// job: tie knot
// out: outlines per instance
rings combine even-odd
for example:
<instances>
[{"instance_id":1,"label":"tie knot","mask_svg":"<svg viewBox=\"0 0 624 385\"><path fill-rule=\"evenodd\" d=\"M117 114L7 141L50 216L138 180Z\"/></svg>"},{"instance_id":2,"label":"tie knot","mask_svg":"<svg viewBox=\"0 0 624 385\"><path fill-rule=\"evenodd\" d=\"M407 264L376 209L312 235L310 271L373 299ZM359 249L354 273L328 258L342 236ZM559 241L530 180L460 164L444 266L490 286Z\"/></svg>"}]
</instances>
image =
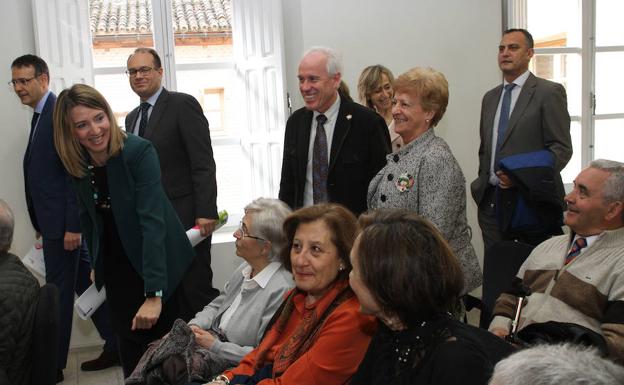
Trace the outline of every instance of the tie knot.
<instances>
[{"instance_id":1,"label":"tie knot","mask_svg":"<svg viewBox=\"0 0 624 385\"><path fill-rule=\"evenodd\" d=\"M140 106L141 107L141 111L144 112L148 111L148 110L151 106L151 104L147 102L142 102Z\"/></svg>"},{"instance_id":2,"label":"tie knot","mask_svg":"<svg viewBox=\"0 0 624 385\"><path fill-rule=\"evenodd\" d=\"M576 239L575 243L578 248L581 249L587 246L587 242L585 238L580 237Z\"/></svg>"},{"instance_id":3,"label":"tie knot","mask_svg":"<svg viewBox=\"0 0 624 385\"><path fill-rule=\"evenodd\" d=\"M323 114L319 114L316 118L318 124L322 125L326 123L327 119L327 117Z\"/></svg>"},{"instance_id":4,"label":"tie knot","mask_svg":"<svg viewBox=\"0 0 624 385\"><path fill-rule=\"evenodd\" d=\"M510 83L504 86L506 92L510 92L516 85L515 83Z\"/></svg>"}]
</instances>

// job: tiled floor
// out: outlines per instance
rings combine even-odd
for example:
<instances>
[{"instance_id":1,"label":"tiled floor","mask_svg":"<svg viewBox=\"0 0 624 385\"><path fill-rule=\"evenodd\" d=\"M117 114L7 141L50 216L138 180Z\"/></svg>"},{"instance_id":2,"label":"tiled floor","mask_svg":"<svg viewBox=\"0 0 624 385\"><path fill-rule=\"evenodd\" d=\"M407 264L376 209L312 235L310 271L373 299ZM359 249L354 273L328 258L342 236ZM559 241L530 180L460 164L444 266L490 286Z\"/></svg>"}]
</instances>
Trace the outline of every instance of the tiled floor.
<instances>
[{"instance_id":1,"label":"tiled floor","mask_svg":"<svg viewBox=\"0 0 624 385\"><path fill-rule=\"evenodd\" d=\"M67 385L124 385L123 373L120 366L100 371L90 372L85 372L80 370L80 364L85 361L96 358L101 353L101 347L95 347L93 348L87 348L77 349L70 351L66 368L64 371L64 376L65 380L58 384Z\"/></svg>"}]
</instances>

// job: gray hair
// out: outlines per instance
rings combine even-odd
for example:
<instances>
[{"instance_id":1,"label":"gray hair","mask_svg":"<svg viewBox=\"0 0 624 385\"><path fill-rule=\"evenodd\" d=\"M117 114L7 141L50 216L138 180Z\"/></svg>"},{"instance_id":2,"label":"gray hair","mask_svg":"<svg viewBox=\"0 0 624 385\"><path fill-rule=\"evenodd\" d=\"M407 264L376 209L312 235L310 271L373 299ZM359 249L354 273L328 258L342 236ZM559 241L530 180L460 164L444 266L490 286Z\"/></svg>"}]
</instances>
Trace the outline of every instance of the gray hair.
<instances>
[{"instance_id":1,"label":"gray hair","mask_svg":"<svg viewBox=\"0 0 624 385\"><path fill-rule=\"evenodd\" d=\"M495 367L490 385L567 385L571 384L580 385L615 385L624 383L624 368L605 358L601 357L596 349L579 345L565 344L557 345L540 345L520 351L499 362Z\"/></svg>"},{"instance_id":2,"label":"gray hair","mask_svg":"<svg viewBox=\"0 0 624 385\"><path fill-rule=\"evenodd\" d=\"M245 214L252 216L252 226L254 235L272 243L269 258L270 262L278 260L280 251L286 245L287 240L283 230L283 224L285 219L292 211L285 203L277 199L269 198L258 198L253 201L244 208Z\"/></svg>"},{"instance_id":3,"label":"gray hair","mask_svg":"<svg viewBox=\"0 0 624 385\"><path fill-rule=\"evenodd\" d=\"M602 159L598 159L589 163L588 167L608 172L611 174L605 182L603 189L603 198L606 203L612 203L618 201L622 202L624 205L624 164L616 161Z\"/></svg>"},{"instance_id":4,"label":"gray hair","mask_svg":"<svg viewBox=\"0 0 624 385\"><path fill-rule=\"evenodd\" d=\"M4 200L0 199L0 253L5 254L10 248L12 243L14 230L14 214L9 206Z\"/></svg>"},{"instance_id":5,"label":"gray hair","mask_svg":"<svg viewBox=\"0 0 624 385\"><path fill-rule=\"evenodd\" d=\"M323 55L327 60L327 71L330 77L338 73L342 74L343 70L342 55L337 51L331 48L322 46L314 46L307 50L302 57L302 58L307 56L313 53L319 53Z\"/></svg>"}]
</instances>

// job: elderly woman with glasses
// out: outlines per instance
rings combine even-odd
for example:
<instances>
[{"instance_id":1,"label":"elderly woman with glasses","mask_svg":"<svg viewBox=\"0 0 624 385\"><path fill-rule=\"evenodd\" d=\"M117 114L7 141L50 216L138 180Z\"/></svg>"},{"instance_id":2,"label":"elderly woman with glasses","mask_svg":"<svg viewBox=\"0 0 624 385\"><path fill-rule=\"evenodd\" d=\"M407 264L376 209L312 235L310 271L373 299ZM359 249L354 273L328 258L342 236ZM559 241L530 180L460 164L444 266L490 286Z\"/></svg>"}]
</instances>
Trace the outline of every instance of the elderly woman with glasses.
<instances>
[{"instance_id":1,"label":"elderly woman with glasses","mask_svg":"<svg viewBox=\"0 0 624 385\"><path fill-rule=\"evenodd\" d=\"M194 335L197 347L207 350L210 354L203 354L202 359L209 362L190 370L192 359L180 365L173 365L171 360L180 359L175 357L158 364L153 357L166 355L164 350L156 354L148 352L131 377L125 382L131 384L150 383L150 379L159 376L165 379L167 384L186 384L188 379L207 380L226 369L234 366L259 343L267 325L284 298L284 294L294 286L291 273L287 271L279 260L279 253L286 244L286 238L282 228L285 218L291 213L291 209L284 203L276 199L258 198L245 207L245 214L238 229L234 232L236 252L244 261L231 276L220 295L211 302L188 323ZM186 357L190 357L196 350L188 348ZM171 367L182 368L183 373L172 371Z\"/></svg>"},{"instance_id":2,"label":"elderly woman with glasses","mask_svg":"<svg viewBox=\"0 0 624 385\"><path fill-rule=\"evenodd\" d=\"M359 314L359 304L348 284L348 275L351 268L348 255L356 235L357 226L356 219L350 211L336 204L322 204L299 209L286 219L284 227L288 242L281 255L283 264L293 272L296 287L290 292L275 316L271 326L257 348L244 357L238 366L218 376L211 384L217 385L230 384L258 384L337 385L347 383L361 361L376 325L374 318Z\"/></svg>"},{"instance_id":3,"label":"elderly woman with glasses","mask_svg":"<svg viewBox=\"0 0 624 385\"><path fill-rule=\"evenodd\" d=\"M461 266L449 246L440 233L431 223L411 211L385 209L360 216L361 232L355 242L350 256L352 267L349 283L359 300L362 313L375 316L382 322L369 347L365 357L350 384L355 385L435 385L486 385L496 362L512 352L513 347L487 331L463 323L450 316L461 294L464 281Z\"/></svg>"}]
</instances>

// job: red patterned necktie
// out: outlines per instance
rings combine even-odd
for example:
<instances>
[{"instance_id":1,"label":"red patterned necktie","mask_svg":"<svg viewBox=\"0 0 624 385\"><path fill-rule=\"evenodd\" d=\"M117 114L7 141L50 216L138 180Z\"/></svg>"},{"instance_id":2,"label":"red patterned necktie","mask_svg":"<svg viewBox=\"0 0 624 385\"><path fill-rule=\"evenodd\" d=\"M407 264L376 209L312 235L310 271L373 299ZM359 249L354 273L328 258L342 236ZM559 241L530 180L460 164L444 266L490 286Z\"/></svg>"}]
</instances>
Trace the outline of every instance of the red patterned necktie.
<instances>
[{"instance_id":1,"label":"red patterned necktie","mask_svg":"<svg viewBox=\"0 0 624 385\"><path fill-rule=\"evenodd\" d=\"M587 246L587 242L585 238L580 237L575 240L575 241L566 257L565 261L565 265L566 265L573 261L581 252L581 250Z\"/></svg>"}]
</instances>

